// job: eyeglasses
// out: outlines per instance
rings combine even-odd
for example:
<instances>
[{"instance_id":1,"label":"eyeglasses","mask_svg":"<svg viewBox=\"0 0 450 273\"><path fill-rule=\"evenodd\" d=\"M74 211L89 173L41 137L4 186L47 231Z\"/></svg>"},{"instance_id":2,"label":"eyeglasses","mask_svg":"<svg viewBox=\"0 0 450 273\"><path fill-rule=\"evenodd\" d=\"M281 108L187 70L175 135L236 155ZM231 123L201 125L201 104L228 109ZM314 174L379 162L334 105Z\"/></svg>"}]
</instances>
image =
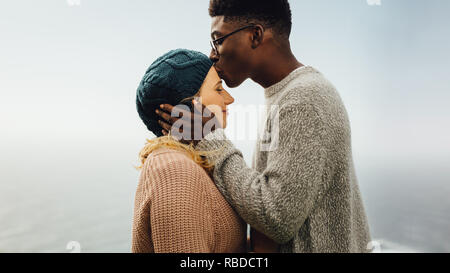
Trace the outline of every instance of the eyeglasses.
<instances>
[{"instance_id":1,"label":"eyeglasses","mask_svg":"<svg viewBox=\"0 0 450 273\"><path fill-rule=\"evenodd\" d=\"M236 30L232 32L217 39L210 41L211 46L214 51L214 52L218 57L219 53L217 47L217 46L222 44L226 38L227 38L243 30L251 27L255 27L257 25L250 25L243 27Z\"/></svg>"}]
</instances>

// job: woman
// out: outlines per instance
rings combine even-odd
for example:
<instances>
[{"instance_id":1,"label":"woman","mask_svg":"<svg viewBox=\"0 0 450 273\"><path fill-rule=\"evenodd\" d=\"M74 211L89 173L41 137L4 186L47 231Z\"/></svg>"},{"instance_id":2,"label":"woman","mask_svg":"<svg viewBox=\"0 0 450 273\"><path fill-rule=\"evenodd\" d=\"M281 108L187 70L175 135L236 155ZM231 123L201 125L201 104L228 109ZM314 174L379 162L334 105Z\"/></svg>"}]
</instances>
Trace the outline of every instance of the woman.
<instances>
[{"instance_id":1,"label":"woman","mask_svg":"<svg viewBox=\"0 0 450 273\"><path fill-rule=\"evenodd\" d=\"M166 103L174 105L185 104L191 108L193 97L199 97L202 103L215 114L224 129L226 125L226 106L235 101L223 87L220 79L212 63L207 56L201 53L188 50L179 49L170 52L159 58L148 69L137 91L137 108L144 125L158 137L147 143L140 153L142 169L136 194L132 238L132 252L157 252L170 253L244 252L246 240L246 225L221 195L209 175L214 166L203 157L204 153L196 151L193 147L180 143L170 136L163 136L155 111L160 104Z\"/></svg>"}]
</instances>

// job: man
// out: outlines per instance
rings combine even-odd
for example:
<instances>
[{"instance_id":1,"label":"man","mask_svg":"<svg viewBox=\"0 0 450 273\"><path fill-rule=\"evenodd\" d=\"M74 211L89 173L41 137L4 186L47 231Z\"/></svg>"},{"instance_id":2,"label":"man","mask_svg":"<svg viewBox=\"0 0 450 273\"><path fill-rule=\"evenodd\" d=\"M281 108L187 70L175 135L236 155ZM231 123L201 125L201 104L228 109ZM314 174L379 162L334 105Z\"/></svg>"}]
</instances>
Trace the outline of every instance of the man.
<instances>
[{"instance_id":1,"label":"man","mask_svg":"<svg viewBox=\"0 0 450 273\"><path fill-rule=\"evenodd\" d=\"M350 127L347 112L335 88L316 69L299 63L290 49L291 12L288 0L211 0L209 10L212 20L212 51L210 57L214 62L219 75L229 87L236 87L249 78L264 88L267 110L274 106L278 109L275 114L268 111L265 131L270 133L268 147L266 138L257 142L252 168L247 166L240 151L227 139L222 129L206 132L203 139L196 143L196 149L204 151L223 150L220 154L211 154L207 158L215 163L214 178L216 185L227 200L239 214L252 228L252 235L256 234L254 245L262 244L259 249L282 252L366 252L370 238L368 225L353 165ZM165 122L161 122L166 134L178 118L169 116L165 111L171 112L173 107L165 104L159 114ZM195 116L186 114L182 116L190 121ZM195 126L187 126L182 129L191 132ZM271 240L259 239L261 233ZM203 119L204 126L209 119Z\"/></svg>"}]
</instances>

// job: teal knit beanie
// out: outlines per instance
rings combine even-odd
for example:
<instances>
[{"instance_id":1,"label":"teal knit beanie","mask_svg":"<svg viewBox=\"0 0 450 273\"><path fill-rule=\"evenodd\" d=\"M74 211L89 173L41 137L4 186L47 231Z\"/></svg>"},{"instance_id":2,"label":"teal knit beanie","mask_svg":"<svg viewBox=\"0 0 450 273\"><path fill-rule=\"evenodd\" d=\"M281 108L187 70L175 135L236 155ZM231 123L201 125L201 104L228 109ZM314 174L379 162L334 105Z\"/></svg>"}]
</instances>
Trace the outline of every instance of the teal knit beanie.
<instances>
[{"instance_id":1,"label":"teal knit beanie","mask_svg":"<svg viewBox=\"0 0 450 273\"><path fill-rule=\"evenodd\" d=\"M156 115L155 110L158 109L160 104L170 104L174 106L179 104L182 100L195 95L199 90L203 83L213 63L207 56L202 53L190 50L182 49L177 49L169 52L157 59L147 70L137 90L136 102L138 114L148 129L158 137L162 136L162 128L158 123L159 116ZM186 104L191 107L190 103Z\"/></svg>"}]
</instances>

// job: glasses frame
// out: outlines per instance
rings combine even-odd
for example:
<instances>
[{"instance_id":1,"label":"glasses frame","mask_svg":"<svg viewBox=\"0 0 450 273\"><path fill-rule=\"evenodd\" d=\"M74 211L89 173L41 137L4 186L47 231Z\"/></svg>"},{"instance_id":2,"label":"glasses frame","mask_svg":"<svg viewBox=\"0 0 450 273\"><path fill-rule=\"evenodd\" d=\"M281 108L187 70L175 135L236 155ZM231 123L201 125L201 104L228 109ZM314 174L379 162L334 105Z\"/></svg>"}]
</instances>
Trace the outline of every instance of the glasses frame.
<instances>
[{"instance_id":1,"label":"glasses frame","mask_svg":"<svg viewBox=\"0 0 450 273\"><path fill-rule=\"evenodd\" d=\"M219 38L210 41L210 44L216 55L219 56L219 53L217 47L217 42L218 44L220 40L222 43L225 39L239 32L248 28L255 27L259 26L254 24L252 25L248 25L231 32L231 33L225 35Z\"/></svg>"}]
</instances>

